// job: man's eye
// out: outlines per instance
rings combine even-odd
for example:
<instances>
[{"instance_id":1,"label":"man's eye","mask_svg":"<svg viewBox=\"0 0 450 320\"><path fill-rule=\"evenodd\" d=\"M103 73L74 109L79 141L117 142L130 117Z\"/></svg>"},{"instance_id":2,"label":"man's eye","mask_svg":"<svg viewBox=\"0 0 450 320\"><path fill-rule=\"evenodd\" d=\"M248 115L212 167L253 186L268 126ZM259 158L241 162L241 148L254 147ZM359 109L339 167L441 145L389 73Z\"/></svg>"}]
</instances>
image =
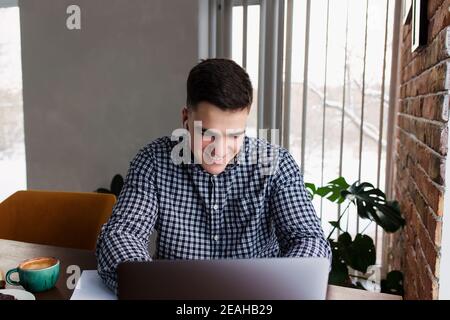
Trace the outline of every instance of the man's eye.
<instances>
[{"instance_id":1,"label":"man's eye","mask_svg":"<svg viewBox=\"0 0 450 320\"><path fill-rule=\"evenodd\" d=\"M215 136L213 134L205 132L203 132L202 135L203 138L208 138L206 139L214 140L215 138Z\"/></svg>"}]
</instances>

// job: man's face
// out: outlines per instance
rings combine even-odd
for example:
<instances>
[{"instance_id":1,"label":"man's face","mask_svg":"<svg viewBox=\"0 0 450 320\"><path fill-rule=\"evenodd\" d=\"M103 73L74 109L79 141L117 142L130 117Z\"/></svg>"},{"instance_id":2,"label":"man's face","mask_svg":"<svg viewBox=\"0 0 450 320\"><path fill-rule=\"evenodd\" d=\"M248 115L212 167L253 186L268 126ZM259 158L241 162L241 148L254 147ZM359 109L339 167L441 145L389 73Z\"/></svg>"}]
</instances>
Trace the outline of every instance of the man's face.
<instances>
[{"instance_id":1,"label":"man's face","mask_svg":"<svg viewBox=\"0 0 450 320\"><path fill-rule=\"evenodd\" d=\"M240 110L223 110L216 106L207 102L202 102L192 109L183 108L182 115L183 123L186 123L191 137L191 149L197 162L200 162L205 171L211 174L216 175L224 171L227 165L235 156L239 151L242 145L244 139L247 120L249 112L248 108Z\"/></svg>"}]
</instances>

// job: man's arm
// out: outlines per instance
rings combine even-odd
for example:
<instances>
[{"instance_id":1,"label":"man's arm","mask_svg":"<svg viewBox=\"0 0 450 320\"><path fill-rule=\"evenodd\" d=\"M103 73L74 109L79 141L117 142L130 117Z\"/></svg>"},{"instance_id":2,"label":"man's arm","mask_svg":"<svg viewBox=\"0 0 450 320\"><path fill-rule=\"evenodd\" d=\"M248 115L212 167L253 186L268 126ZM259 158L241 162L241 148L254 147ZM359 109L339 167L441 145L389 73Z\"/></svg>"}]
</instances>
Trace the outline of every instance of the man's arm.
<instances>
[{"instance_id":1,"label":"man's arm","mask_svg":"<svg viewBox=\"0 0 450 320\"><path fill-rule=\"evenodd\" d=\"M270 204L271 211L274 217L276 232L280 245L281 255L287 257L327 257L331 260L331 251L329 243L325 238L320 222L304 185L303 178L299 168L292 156L285 149L281 149L279 166L275 174L273 182L274 192L271 197Z\"/></svg>"},{"instance_id":2,"label":"man's arm","mask_svg":"<svg viewBox=\"0 0 450 320\"><path fill-rule=\"evenodd\" d=\"M127 261L147 261L151 260L148 250L149 236L153 232L156 221L158 208L156 192L154 185L154 168L153 153L143 148L131 162L123 188L117 202L114 207L112 215L108 222L103 226L97 242L96 252L98 273L108 287L117 292L117 282L116 269L119 263Z\"/></svg>"}]
</instances>

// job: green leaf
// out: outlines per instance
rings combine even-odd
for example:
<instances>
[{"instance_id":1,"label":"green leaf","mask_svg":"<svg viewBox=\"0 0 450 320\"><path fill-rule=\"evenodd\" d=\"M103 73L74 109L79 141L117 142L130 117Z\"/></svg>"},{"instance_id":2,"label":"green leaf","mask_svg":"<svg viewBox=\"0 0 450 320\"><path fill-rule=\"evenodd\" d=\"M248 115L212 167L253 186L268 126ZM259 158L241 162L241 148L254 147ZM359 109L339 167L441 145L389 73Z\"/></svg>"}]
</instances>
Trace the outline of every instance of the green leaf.
<instances>
[{"instance_id":1,"label":"green leaf","mask_svg":"<svg viewBox=\"0 0 450 320\"><path fill-rule=\"evenodd\" d=\"M349 185L342 176L338 178L330 182L325 186L321 187L316 190L316 194L317 194L322 197L325 197L332 202L341 203L346 199L342 196L342 192L347 189Z\"/></svg>"},{"instance_id":2,"label":"green leaf","mask_svg":"<svg viewBox=\"0 0 450 320\"><path fill-rule=\"evenodd\" d=\"M111 193L112 193L117 197L119 197L121 190L124 184L124 180L123 178L120 174L116 174L113 178L111 184Z\"/></svg>"},{"instance_id":3,"label":"green leaf","mask_svg":"<svg viewBox=\"0 0 450 320\"><path fill-rule=\"evenodd\" d=\"M338 245L335 241L329 240L332 251L332 261L331 270L329 276L329 283L334 285L343 286L347 286L350 282L350 280L348 272L348 268L344 260L340 255Z\"/></svg>"},{"instance_id":4,"label":"green leaf","mask_svg":"<svg viewBox=\"0 0 450 320\"><path fill-rule=\"evenodd\" d=\"M332 263L332 268L329 275L329 284L340 286L347 286L349 282L349 278L347 265L343 262L336 260L335 259Z\"/></svg>"},{"instance_id":5,"label":"green leaf","mask_svg":"<svg viewBox=\"0 0 450 320\"><path fill-rule=\"evenodd\" d=\"M343 231L340 226L340 223L337 221L329 221L329 224L341 231Z\"/></svg>"},{"instance_id":6,"label":"green leaf","mask_svg":"<svg viewBox=\"0 0 450 320\"><path fill-rule=\"evenodd\" d=\"M387 201L384 193L380 189L376 188L371 184L366 182L360 183L358 181L342 192L342 195L356 204L357 208L357 214L363 219L369 219L376 222L379 225L387 232L395 232L405 224L405 220L401 216L399 205L396 201Z\"/></svg>"},{"instance_id":7,"label":"green leaf","mask_svg":"<svg viewBox=\"0 0 450 320\"><path fill-rule=\"evenodd\" d=\"M337 241L338 247L338 251L339 255L346 265L349 265L353 259L352 253L350 249L349 248L352 243L352 238L351 236L347 231L339 236Z\"/></svg>"},{"instance_id":8,"label":"green leaf","mask_svg":"<svg viewBox=\"0 0 450 320\"><path fill-rule=\"evenodd\" d=\"M310 183L305 183L305 186L310 196L311 201L313 199L315 194L316 194L316 189L317 189L315 185L316 184Z\"/></svg>"},{"instance_id":9,"label":"green leaf","mask_svg":"<svg viewBox=\"0 0 450 320\"><path fill-rule=\"evenodd\" d=\"M345 263L347 265L358 271L366 273L369 266L375 264L376 260L376 250L372 239L368 235L357 234L354 241L349 233L345 232L339 236L337 242L334 242L336 247L336 254L333 250L333 255L337 254Z\"/></svg>"},{"instance_id":10,"label":"green leaf","mask_svg":"<svg viewBox=\"0 0 450 320\"><path fill-rule=\"evenodd\" d=\"M111 192L111 191L105 188L99 188L95 191L98 193L105 193L110 194Z\"/></svg>"},{"instance_id":11,"label":"green leaf","mask_svg":"<svg viewBox=\"0 0 450 320\"><path fill-rule=\"evenodd\" d=\"M403 295L404 291L403 286L403 273L397 270L394 270L390 272L387 275L386 279L382 280L381 281L381 292L391 294L399 295Z\"/></svg>"},{"instance_id":12,"label":"green leaf","mask_svg":"<svg viewBox=\"0 0 450 320\"><path fill-rule=\"evenodd\" d=\"M338 239L338 243L341 249L344 249L351 245L352 241L351 235L347 232L345 232L339 236Z\"/></svg>"},{"instance_id":13,"label":"green leaf","mask_svg":"<svg viewBox=\"0 0 450 320\"><path fill-rule=\"evenodd\" d=\"M352 286L348 271L348 265L355 270L365 273L367 272L367 268L376 263L376 250L372 239L368 235L357 234L354 241L348 231L339 236L337 241L329 240L332 250L332 269L330 275L330 283L339 285Z\"/></svg>"},{"instance_id":14,"label":"green leaf","mask_svg":"<svg viewBox=\"0 0 450 320\"><path fill-rule=\"evenodd\" d=\"M376 263L376 251L375 246L372 239L368 235L357 234L354 240L347 248L345 257L347 262L349 266L358 271L365 273L367 272L367 268L372 265Z\"/></svg>"}]
</instances>

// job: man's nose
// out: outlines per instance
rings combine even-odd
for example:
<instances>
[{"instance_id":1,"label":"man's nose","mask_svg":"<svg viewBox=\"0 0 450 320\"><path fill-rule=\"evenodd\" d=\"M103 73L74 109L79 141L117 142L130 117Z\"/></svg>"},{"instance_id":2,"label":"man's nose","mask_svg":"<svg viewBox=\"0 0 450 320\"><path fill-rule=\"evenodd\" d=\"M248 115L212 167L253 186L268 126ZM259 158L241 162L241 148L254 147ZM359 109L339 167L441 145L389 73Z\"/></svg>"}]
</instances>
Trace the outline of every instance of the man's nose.
<instances>
[{"instance_id":1,"label":"man's nose","mask_svg":"<svg viewBox=\"0 0 450 320\"><path fill-rule=\"evenodd\" d=\"M217 139L215 142L215 147L213 151L213 155L217 157L224 157L226 154L226 144L224 140L222 139Z\"/></svg>"}]
</instances>

